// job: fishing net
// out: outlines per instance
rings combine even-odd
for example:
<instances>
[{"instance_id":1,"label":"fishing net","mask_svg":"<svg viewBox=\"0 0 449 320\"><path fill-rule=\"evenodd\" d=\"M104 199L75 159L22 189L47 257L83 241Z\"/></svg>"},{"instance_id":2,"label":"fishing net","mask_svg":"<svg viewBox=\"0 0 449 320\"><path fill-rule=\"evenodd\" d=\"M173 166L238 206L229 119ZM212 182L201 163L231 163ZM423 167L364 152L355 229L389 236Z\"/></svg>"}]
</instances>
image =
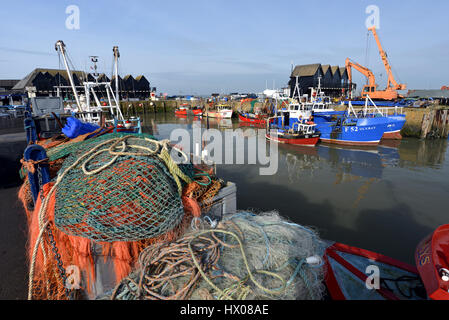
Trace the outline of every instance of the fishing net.
<instances>
[{"instance_id":1,"label":"fishing net","mask_svg":"<svg viewBox=\"0 0 449 320\"><path fill-rule=\"evenodd\" d=\"M124 159L119 165L103 170L102 174L93 176L78 176L79 172L71 171L59 186L56 198L55 223L58 228L67 234L84 237L96 241L134 241L157 236L171 229L179 223L184 213L181 200L174 184L169 181L169 176L165 169L160 163L148 160Z\"/></svg>"},{"instance_id":2,"label":"fishing net","mask_svg":"<svg viewBox=\"0 0 449 320\"><path fill-rule=\"evenodd\" d=\"M151 238L161 235L180 223L184 212L181 199L182 186L180 181L190 182L190 178L184 174L170 156L168 147L160 144L157 140L129 135L122 137L112 137L106 135L101 138L90 140L76 147L65 160L61 170L64 174L64 179L58 179L55 208L55 225L66 234L78 236L100 242L125 241L134 241ZM168 155L164 160L160 149Z\"/></svg>"},{"instance_id":3,"label":"fishing net","mask_svg":"<svg viewBox=\"0 0 449 320\"><path fill-rule=\"evenodd\" d=\"M316 233L310 229L287 222L274 212L257 215L247 212L241 212L226 218L214 229L206 228L191 232L176 241L161 243L147 248L140 254L138 268L119 284L108 298L124 300L145 299L282 299L290 300L322 299L325 289L323 284L324 272L322 263L313 264L306 261L308 257L323 255L323 245Z\"/></svg>"},{"instance_id":4,"label":"fishing net","mask_svg":"<svg viewBox=\"0 0 449 320\"><path fill-rule=\"evenodd\" d=\"M188 163L177 165L171 156L183 157L183 153L169 145L167 141L157 141L151 135L141 134L113 133L83 141L68 141L52 145L47 151L49 158L51 183L44 185L34 207L30 206L32 202L28 179L24 181L19 194L27 213L29 234L29 250L30 270L29 299L68 299L63 273L66 266L78 266L82 276L81 288L87 295L95 286L96 269L100 257L113 265L114 285L128 275L140 254L146 247L159 243L178 239L191 224L192 216L201 216L201 209L210 207L211 201L221 188L221 183L212 174L210 168L206 171ZM192 207L182 205L188 202Z\"/></svg>"}]
</instances>

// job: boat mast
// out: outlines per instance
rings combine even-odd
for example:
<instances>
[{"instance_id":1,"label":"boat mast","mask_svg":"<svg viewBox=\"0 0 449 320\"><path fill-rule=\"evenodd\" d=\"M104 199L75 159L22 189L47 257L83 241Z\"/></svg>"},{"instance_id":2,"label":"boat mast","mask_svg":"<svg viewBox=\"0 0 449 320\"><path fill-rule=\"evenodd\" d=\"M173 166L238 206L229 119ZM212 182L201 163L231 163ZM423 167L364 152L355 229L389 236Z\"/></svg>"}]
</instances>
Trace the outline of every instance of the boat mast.
<instances>
[{"instance_id":1,"label":"boat mast","mask_svg":"<svg viewBox=\"0 0 449 320\"><path fill-rule=\"evenodd\" d=\"M118 70L118 59L120 56L119 49L118 51L118 46L114 46L113 49L114 56L115 70L115 80L116 98L118 104L120 100L119 93L119 89Z\"/></svg>"},{"instance_id":2,"label":"boat mast","mask_svg":"<svg viewBox=\"0 0 449 320\"><path fill-rule=\"evenodd\" d=\"M75 99L78 106L79 110L81 110L81 106L76 88L73 81L72 74L69 67L66 56L66 51L64 42L62 40L58 40L55 45L55 50L60 52L62 55L63 59L66 69L71 86L74 93Z\"/></svg>"}]
</instances>

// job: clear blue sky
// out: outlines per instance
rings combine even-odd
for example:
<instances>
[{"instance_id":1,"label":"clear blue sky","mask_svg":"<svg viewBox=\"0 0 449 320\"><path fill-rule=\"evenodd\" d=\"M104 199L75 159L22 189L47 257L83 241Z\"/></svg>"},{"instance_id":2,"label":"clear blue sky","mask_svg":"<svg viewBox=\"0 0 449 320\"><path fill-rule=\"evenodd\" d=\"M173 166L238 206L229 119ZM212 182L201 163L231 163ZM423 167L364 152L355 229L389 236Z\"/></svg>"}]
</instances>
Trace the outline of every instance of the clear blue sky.
<instances>
[{"instance_id":1,"label":"clear blue sky","mask_svg":"<svg viewBox=\"0 0 449 320\"><path fill-rule=\"evenodd\" d=\"M365 12L367 6L373 4L380 8L380 37L398 79L408 84L409 88L439 88L443 85L449 85L449 0L418 1L365 0L327 1L233 1L197 0L188 1L152 0L104 1L70 0L32 1L16 0L2 4L0 56L0 79L22 78L36 67L58 68L58 58L54 48L55 42L60 39L64 41L77 69L87 69L89 65L88 55L100 55L100 70L110 75L112 66L112 47L118 44L121 54L120 74L144 74L159 91L174 94L208 94L212 92L260 92L267 86L285 87L293 64L321 63L342 66L348 56L363 65L367 62L378 78L381 86L385 85L385 73L374 41L371 36L369 59L366 59L367 37L365 21L368 16ZM67 6L73 4L80 7L80 30L68 30L65 26ZM364 78L358 74L355 78L359 85L363 85Z\"/></svg>"}]
</instances>

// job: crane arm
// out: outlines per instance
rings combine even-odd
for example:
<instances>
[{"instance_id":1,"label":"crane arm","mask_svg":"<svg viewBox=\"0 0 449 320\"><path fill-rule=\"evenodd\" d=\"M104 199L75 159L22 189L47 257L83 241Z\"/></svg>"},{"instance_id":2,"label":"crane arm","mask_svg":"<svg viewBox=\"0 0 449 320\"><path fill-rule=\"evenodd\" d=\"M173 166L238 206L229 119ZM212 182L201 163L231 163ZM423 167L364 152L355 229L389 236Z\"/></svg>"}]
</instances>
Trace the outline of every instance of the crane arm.
<instances>
[{"instance_id":1,"label":"crane arm","mask_svg":"<svg viewBox=\"0 0 449 320\"><path fill-rule=\"evenodd\" d=\"M387 54L383 49L378 35L376 31L376 28L374 26L368 29L368 30L372 32L377 44L381 58L388 76L388 81L387 88L393 88L397 90L403 90L407 89L405 84L398 84L394 78L391 67L388 60Z\"/></svg>"},{"instance_id":2,"label":"crane arm","mask_svg":"<svg viewBox=\"0 0 449 320\"><path fill-rule=\"evenodd\" d=\"M354 68L361 73L366 77L367 77L369 85L378 87L377 86L375 82L375 77L373 73L370 69L366 68L355 62L350 61L349 57L346 60L346 68L348 72L348 79L351 84L352 82L352 68Z\"/></svg>"}]
</instances>

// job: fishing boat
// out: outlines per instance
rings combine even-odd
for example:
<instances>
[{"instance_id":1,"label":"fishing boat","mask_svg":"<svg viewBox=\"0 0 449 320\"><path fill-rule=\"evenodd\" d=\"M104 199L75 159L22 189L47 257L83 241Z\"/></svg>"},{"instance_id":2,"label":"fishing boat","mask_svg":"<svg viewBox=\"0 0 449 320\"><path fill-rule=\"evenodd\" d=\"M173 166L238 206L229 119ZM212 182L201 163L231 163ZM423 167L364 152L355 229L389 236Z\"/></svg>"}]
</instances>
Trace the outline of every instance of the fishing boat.
<instances>
[{"instance_id":1,"label":"fishing boat","mask_svg":"<svg viewBox=\"0 0 449 320\"><path fill-rule=\"evenodd\" d=\"M217 106L216 110L211 110L206 113L207 118L208 117L215 118L232 118L233 112L232 107L229 105L217 105Z\"/></svg>"},{"instance_id":2,"label":"fishing boat","mask_svg":"<svg viewBox=\"0 0 449 320\"><path fill-rule=\"evenodd\" d=\"M267 115L258 114L254 113L239 113L239 119L242 123L243 122L254 124L265 124L267 119Z\"/></svg>"},{"instance_id":3,"label":"fishing boat","mask_svg":"<svg viewBox=\"0 0 449 320\"><path fill-rule=\"evenodd\" d=\"M449 225L443 225L438 228L418 245L415 252L415 266L410 265L378 253L338 243L329 243L323 256L326 268L325 283L332 299L337 300L425 300L429 298L433 300L449 300L449 251L448 247L449 239ZM377 273L378 277L373 276Z\"/></svg>"},{"instance_id":4,"label":"fishing boat","mask_svg":"<svg viewBox=\"0 0 449 320\"><path fill-rule=\"evenodd\" d=\"M387 121L385 131L381 139L387 139L398 140L402 139L401 133L400 133L406 121L406 116L403 112L403 107L395 105L379 106L379 102L374 102L368 95L365 100L365 104L363 108L354 108L351 101L348 102L355 114L361 115L364 117L383 117L387 118Z\"/></svg>"},{"instance_id":5,"label":"fishing boat","mask_svg":"<svg viewBox=\"0 0 449 320\"><path fill-rule=\"evenodd\" d=\"M340 114L336 116L335 120L319 123L317 125L317 129L321 134L321 141L323 142L335 144L357 146L374 146L378 145L386 129L387 119L383 118L359 118ZM319 120L319 115L314 118Z\"/></svg>"},{"instance_id":6,"label":"fishing boat","mask_svg":"<svg viewBox=\"0 0 449 320\"><path fill-rule=\"evenodd\" d=\"M94 56L90 57L93 64L92 68L94 71L90 74L95 81L85 81L82 83L83 93L77 91L80 86L76 86L69 65L66 47L63 40L56 41L55 48L62 59L64 63L69 81L76 103L74 106L71 106L66 110L83 122L102 126L106 125L113 126L115 132L130 132L141 133L141 121L139 117L129 117L125 119L120 108L119 82L118 71L118 59L120 55L117 46L113 46L114 60L115 95L110 82L99 82L100 75L97 71L97 67L98 57ZM101 102L97 92L106 92L107 97L106 101ZM94 105L90 104L93 97Z\"/></svg>"},{"instance_id":7,"label":"fishing boat","mask_svg":"<svg viewBox=\"0 0 449 320\"><path fill-rule=\"evenodd\" d=\"M181 104L175 111L175 115L196 116L200 116L203 114L202 109L200 106L197 106L193 107L187 104Z\"/></svg>"},{"instance_id":8,"label":"fishing boat","mask_svg":"<svg viewBox=\"0 0 449 320\"><path fill-rule=\"evenodd\" d=\"M283 115L277 116L267 119L267 130L266 137L267 139L275 142L295 145L308 146L315 146L319 142L320 134L316 132L316 124L309 122L305 123L299 122L295 122L291 125L288 118L289 112L287 112Z\"/></svg>"},{"instance_id":9,"label":"fishing boat","mask_svg":"<svg viewBox=\"0 0 449 320\"><path fill-rule=\"evenodd\" d=\"M368 107L368 102L362 110L354 109L350 101L347 110L343 111L324 112L319 114L314 114L314 119L317 124L317 128L321 133L321 139L323 142L343 145L362 146L375 146L379 144L385 133L393 135L400 131L405 123L405 116L397 114L391 115L381 110L374 105L374 107Z\"/></svg>"}]
</instances>

